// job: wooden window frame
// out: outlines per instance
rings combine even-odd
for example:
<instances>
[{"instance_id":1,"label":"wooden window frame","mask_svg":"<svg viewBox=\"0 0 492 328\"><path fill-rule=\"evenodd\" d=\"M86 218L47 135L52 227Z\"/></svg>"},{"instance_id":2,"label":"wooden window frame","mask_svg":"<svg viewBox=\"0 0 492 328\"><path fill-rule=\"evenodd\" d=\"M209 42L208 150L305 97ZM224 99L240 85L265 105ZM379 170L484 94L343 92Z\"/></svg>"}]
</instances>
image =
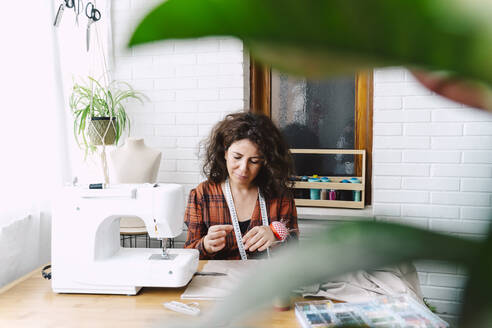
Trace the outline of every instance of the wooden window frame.
<instances>
[{"instance_id":1,"label":"wooden window frame","mask_svg":"<svg viewBox=\"0 0 492 328\"><path fill-rule=\"evenodd\" d=\"M355 149L366 149L366 190L365 205L371 205L371 194L372 186L371 182L372 172L372 148L373 126L373 70L359 72L356 74L355 107L355 132ZM271 117L271 68L261 64L251 59L250 66L250 111L261 114ZM361 171L363 166L359 159L356 159L355 167L357 176L361 176Z\"/></svg>"}]
</instances>

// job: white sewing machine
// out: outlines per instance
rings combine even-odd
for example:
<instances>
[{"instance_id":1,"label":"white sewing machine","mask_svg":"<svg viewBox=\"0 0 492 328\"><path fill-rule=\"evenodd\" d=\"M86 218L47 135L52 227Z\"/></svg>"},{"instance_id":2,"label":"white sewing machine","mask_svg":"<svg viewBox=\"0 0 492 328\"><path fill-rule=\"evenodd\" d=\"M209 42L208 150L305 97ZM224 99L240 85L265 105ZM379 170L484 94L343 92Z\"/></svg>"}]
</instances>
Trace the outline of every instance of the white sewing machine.
<instances>
[{"instance_id":1,"label":"white sewing machine","mask_svg":"<svg viewBox=\"0 0 492 328\"><path fill-rule=\"evenodd\" d=\"M160 184L156 186L146 184L142 185L121 185L105 189L93 189L74 187L64 188L53 207L52 232L52 288L55 293L67 293L121 294L136 295L141 287L181 287L188 283L197 269L199 254L196 249L165 249L166 239L178 236L182 231L184 212L184 192L182 186L175 184ZM163 240L163 248L120 248L120 216L137 216L145 222L150 237Z\"/></svg>"}]
</instances>

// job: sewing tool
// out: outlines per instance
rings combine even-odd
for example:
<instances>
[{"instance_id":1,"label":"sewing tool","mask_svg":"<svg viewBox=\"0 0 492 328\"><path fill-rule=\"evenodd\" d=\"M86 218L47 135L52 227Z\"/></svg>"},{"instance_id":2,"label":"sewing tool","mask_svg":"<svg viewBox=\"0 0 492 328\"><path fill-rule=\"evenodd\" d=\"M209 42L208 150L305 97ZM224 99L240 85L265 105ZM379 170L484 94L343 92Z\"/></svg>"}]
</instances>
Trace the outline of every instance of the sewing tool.
<instances>
[{"instance_id":1,"label":"sewing tool","mask_svg":"<svg viewBox=\"0 0 492 328\"><path fill-rule=\"evenodd\" d=\"M81 7L83 7L83 0L77 0L77 6L74 5L75 18L75 22L77 27L79 26L78 18L80 14L81 10Z\"/></svg>"},{"instance_id":2,"label":"sewing tool","mask_svg":"<svg viewBox=\"0 0 492 328\"><path fill-rule=\"evenodd\" d=\"M57 27L58 27L64 12L65 7L69 8L73 8L74 6L74 0L64 0L60 5L58 9L57 13L55 17L54 26Z\"/></svg>"},{"instance_id":3,"label":"sewing tool","mask_svg":"<svg viewBox=\"0 0 492 328\"><path fill-rule=\"evenodd\" d=\"M242 236L233 199L230 185L228 177L225 183L225 196L227 204L229 208L231 219L233 226L237 244L240 255L242 260L247 260L247 256L244 245L242 240ZM260 208L260 212L262 219L262 223L264 226L268 226L268 217L267 213L265 200L258 188L258 195ZM267 248L267 252L268 258L270 255L269 248Z\"/></svg>"},{"instance_id":4,"label":"sewing tool","mask_svg":"<svg viewBox=\"0 0 492 328\"><path fill-rule=\"evenodd\" d=\"M289 232L287 228L282 222L278 221L273 221L270 225L270 227L275 236L278 240L283 241L289 236Z\"/></svg>"},{"instance_id":5,"label":"sewing tool","mask_svg":"<svg viewBox=\"0 0 492 328\"><path fill-rule=\"evenodd\" d=\"M219 272L210 272L202 271L198 271L194 273L194 275L199 276L227 276L227 273Z\"/></svg>"},{"instance_id":6,"label":"sewing tool","mask_svg":"<svg viewBox=\"0 0 492 328\"><path fill-rule=\"evenodd\" d=\"M85 8L85 13L88 18L88 22L86 34L86 50L89 51L90 45L90 32L91 24L100 20L101 16L101 14L99 10L95 8L95 6L92 2L88 2Z\"/></svg>"},{"instance_id":7,"label":"sewing tool","mask_svg":"<svg viewBox=\"0 0 492 328\"><path fill-rule=\"evenodd\" d=\"M150 238L174 238L180 235L183 227L184 207L175 204L184 204L184 191L182 185L172 184L161 184L155 188L150 184L139 184L135 185L124 185L101 190L76 187L62 188L54 199L52 225L52 263L56 271L52 277L52 289L57 293L82 293L135 295L143 287L184 287L191 279L198 266L199 251L195 249L167 249L168 257L164 259L157 248L142 248L135 252L131 249L121 247L119 235L121 230L119 221L122 216L137 216L145 223L145 228ZM74 231L78 231L74 234L79 247L74 247L65 236ZM158 225L158 233L154 228Z\"/></svg>"}]
</instances>

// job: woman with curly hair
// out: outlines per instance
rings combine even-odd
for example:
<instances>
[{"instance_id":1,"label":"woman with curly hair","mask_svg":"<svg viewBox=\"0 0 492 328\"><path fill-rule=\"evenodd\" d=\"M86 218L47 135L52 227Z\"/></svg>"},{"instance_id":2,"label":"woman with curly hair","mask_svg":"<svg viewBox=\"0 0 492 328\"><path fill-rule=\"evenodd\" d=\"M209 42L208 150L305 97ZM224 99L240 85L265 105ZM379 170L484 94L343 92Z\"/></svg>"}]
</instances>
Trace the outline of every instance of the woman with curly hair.
<instances>
[{"instance_id":1,"label":"woman with curly hair","mask_svg":"<svg viewBox=\"0 0 492 328\"><path fill-rule=\"evenodd\" d=\"M249 113L238 113L228 115L214 127L206 143L206 153L203 171L207 179L190 192L185 215L185 222L189 228L185 247L199 249L201 259L244 259L258 256L288 235L296 238L298 233L297 213L290 187L289 177L293 175L293 162L287 145L278 129L268 117Z\"/></svg>"}]
</instances>

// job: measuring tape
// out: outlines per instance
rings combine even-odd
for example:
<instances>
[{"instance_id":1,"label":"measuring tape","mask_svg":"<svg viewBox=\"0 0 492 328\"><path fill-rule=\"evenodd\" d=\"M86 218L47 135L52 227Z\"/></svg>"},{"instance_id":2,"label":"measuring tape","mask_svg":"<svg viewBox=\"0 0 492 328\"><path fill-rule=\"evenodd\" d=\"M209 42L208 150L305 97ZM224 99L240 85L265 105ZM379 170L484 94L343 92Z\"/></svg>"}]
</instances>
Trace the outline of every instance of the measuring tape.
<instances>
[{"instance_id":1,"label":"measuring tape","mask_svg":"<svg viewBox=\"0 0 492 328\"><path fill-rule=\"evenodd\" d=\"M229 182L229 178L227 178L225 182L225 196L227 204L228 205L232 222L240 255L242 260L247 260L247 256L242 239L242 236L232 195ZM258 187L258 194L260 209L262 220L262 224L267 227L269 226L267 213L265 200ZM268 257L270 256L269 249L267 248Z\"/></svg>"}]
</instances>

